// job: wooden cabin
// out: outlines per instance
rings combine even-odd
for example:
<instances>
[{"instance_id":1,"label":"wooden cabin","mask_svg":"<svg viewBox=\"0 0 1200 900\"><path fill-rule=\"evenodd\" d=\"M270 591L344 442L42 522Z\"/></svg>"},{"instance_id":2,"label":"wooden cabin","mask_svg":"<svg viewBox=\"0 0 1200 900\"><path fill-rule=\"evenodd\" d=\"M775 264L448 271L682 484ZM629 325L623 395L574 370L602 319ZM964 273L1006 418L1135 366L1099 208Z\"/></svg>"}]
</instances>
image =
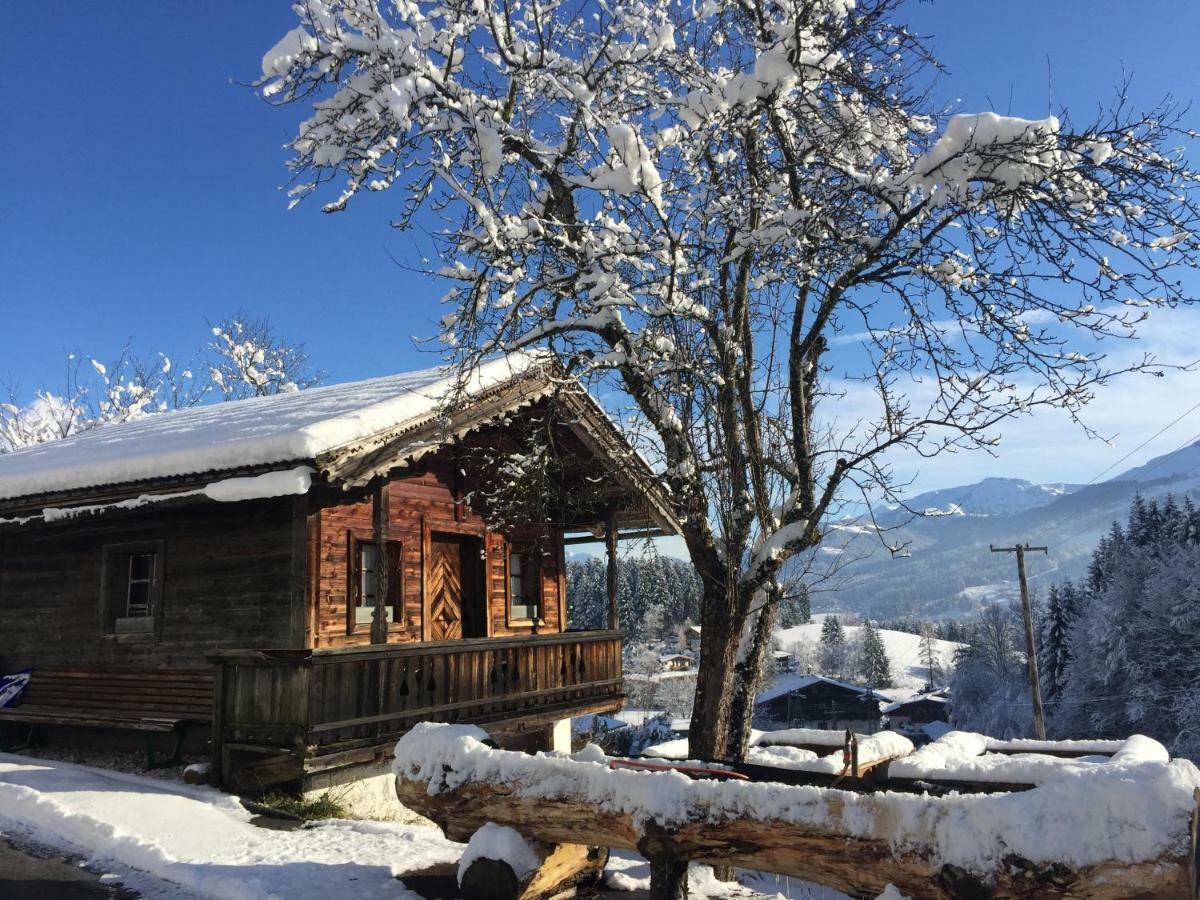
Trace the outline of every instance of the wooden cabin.
<instances>
[{"instance_id":1,"label":"wooden cabin","mask_svg":"<svg viewBox=\"0 0 1200 900\"><path fill-rule=\"evenodd\" d=\"M684 654L664 654L659 656L659 663L663 672L684 672L689 671L693 668L694 662L691 656Z\"/></svg>"},{"instance_id":2,"label":"wooden cabin","mask_svg":"<svg viewBox=\"0 0 1200 900\"><path fill-rule=\"evenodd\" d=\"M0 712L0 723L151 731L154 723L205 723L218 781L237 789L300 784L316 774L384 758L396 738L418 720L480 722L515 745L546 746L548 729L575 715L613 712L623 703L620 634L613 602L606 631L571 631L567 615L564 544L603 539L612 555L621 536L677 533L678 525L648 466L586 392L541 357L519 356L488 362L465 380L432 370L161 414L0 456L0 673L32 668L30 688L20 705Z\"/></svg>"},{"instance_id":3,"label":"wooden cabin","mask_svg":"<svg viewBox=\"0 0 1200 900\"><path fill-rule=\"evenodd\" d=\"M915 726L920 726L935 722L948 722L948 711L949 699L945 692L931 692L884 706L881 712L888 718L890 726L894 729L904 729Z\"/></svg>"},{"instance_id":4,"label":"wooden cabin","mask_svg":"<svg viewBox=\"0 0 1200 900\"><path fill-rule=\"evenodd\" d=\"M889 698L872 689L817 675L781 674L757 695L754 714L755 726L767 731L791 728L806 728L839 730L846 729L859 733L871 734L879 729L881 722L880 701L888 702Z\"/></svg>"}]
</instances>

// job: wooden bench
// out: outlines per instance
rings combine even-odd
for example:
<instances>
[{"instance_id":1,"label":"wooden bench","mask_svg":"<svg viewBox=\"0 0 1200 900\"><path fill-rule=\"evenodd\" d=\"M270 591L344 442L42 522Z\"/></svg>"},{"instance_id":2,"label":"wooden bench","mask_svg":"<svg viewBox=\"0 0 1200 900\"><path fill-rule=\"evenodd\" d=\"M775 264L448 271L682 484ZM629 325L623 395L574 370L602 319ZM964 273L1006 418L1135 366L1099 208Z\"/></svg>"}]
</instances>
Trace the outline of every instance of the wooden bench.
<instances>
[{"instance_id":1,"label":"wooden bench","mask_svg":"<svg viewBox=\"0 0 1200 900\"><path fill-rule=\"evenodd\" d=\"M32 744L35 728L45 725L104 728L141 732L145 734L147 769L174 764L179 761L188 725L212 722L213 676L210 670L99 671L78 669L35 669L28 686L17 706L0 709L0 725L9 722L27 725L24 742L9 749L22 749ZM173 750L167 759L159 759L155 752L153 734L168 733L174 736Z\"/></svg>"}]
</instances>

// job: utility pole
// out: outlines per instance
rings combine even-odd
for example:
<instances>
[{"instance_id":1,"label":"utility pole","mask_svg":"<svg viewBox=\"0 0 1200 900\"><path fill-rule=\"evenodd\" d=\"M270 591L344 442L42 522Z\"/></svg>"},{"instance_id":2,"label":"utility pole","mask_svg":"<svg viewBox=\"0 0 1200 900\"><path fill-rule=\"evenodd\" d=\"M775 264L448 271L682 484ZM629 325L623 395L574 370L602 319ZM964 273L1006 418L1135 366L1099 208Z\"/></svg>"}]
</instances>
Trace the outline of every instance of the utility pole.
<instances>
[{"instance_id":1,"label":"utility pole","mask_svg":"<svg viewBox=\"0 0 1200 900\"><path fill-rule=\"evenodd\" d=\"M1035 735L1038 740L1046 740L1045 722L1035 644L1031 605L1027 582L1025 564L1025 552L1049 553L1047 547L1032 547L1027 544L1012 547L997 547L989 545L991 552L1015 552L1017 560L1019 583L1023 615L1026 644L1028 671L1033 706Z\"/></svg>"}]
</instances>

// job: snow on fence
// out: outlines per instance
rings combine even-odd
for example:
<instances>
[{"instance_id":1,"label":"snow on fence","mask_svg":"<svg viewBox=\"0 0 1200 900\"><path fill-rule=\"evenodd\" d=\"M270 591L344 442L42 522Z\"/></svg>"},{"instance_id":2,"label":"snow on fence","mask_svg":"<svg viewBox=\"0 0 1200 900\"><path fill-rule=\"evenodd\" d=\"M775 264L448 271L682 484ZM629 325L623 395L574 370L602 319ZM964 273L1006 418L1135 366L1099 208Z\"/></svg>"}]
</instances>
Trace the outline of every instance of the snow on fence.
<instances>
[{"instance_id":1,"label":"snow on fence","mask_svg":"<svg viewBox=\"0 0 1200 900\"><path fill-rule=\"evenodd\" d=\"M687 860L730 865L795 876L850 892L882 892L889 882L911 896L943 898L1065 896L1095 898L1190 898L1200 771L1187 760L1169 760L1161 745L1146 738L1132 738L1105 760L1057 760L1057 766L996 753L994 759L1024 765L1035 786L1025 792L937 796L889 791L847 791L817 786L729 780L694 780L677 771L641 772L612 766L599 749L591 746L574 755L518 753L493 749L481 728L426 724L413 729L397 743L394 768L400 801L437 822L451 838L463 840L491 821L547 845L603 845L642 852L655 872ZM941 775L962 776L984 759L987 741L980 736L955 733L889 765L914 780Z\"/></svg>"}]
</instances>

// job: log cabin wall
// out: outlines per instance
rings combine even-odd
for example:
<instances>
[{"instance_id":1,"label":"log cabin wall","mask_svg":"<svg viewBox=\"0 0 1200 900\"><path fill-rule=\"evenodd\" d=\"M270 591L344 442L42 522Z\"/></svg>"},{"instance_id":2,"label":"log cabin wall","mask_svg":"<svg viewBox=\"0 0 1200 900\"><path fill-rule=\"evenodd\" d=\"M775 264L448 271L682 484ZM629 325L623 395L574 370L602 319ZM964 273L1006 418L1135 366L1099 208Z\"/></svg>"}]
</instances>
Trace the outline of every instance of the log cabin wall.
<instances>
[{"instance_id":1,"label":"log cabin wall","mask_svg":"<svg viewBox=\"0 0 1200 900\"><path fill-rule=\"evenodd\" d=\"M388 486L388 542L398 542L400 560L389 570L399 575L399 598L390 587L389 592L403 612L401 620L389 624L388 643L428 640L425 620L427 536L431 532L452 531L481 540L486 557L483 580L487 598L487 637L530 634L529 625L510 625L508 613L508 576L509 542L504 534L488 530L484 519L467 504L455 500L471 491L453 461L451 448L427 456L409 473L392 478ZM352 601L352 549L354 540L372 541L372 504L369 492L323 505L310 519L309 548L316 565L310 565L310 596L315 598L310 637L314 648L333 648L370 644L370 626L350 624L349 605ZM565 630L563 550L560 533L549 555L543 557L538 571L544 634ZM519 545L521 534L513 535Z\"/></svg>"},{"instance_id":2,"label":"log cabin wall","mask_svg":"<svg viewBox=\"0 0 1200 900\"><path fill-rule=\"evenodd\" d=\"M126 512L115 512L53 524L29 524L0 534L0 672L32 666L124 669L207 668L205 653L215 649L287 646L292 609L293 531L294 504L291 497L261 501L167 505ZM103 587L106 548L134 544L158 547L162 555L160 608L154 633L116 634L105 622Z\"/></svg>"}]
</instances>

